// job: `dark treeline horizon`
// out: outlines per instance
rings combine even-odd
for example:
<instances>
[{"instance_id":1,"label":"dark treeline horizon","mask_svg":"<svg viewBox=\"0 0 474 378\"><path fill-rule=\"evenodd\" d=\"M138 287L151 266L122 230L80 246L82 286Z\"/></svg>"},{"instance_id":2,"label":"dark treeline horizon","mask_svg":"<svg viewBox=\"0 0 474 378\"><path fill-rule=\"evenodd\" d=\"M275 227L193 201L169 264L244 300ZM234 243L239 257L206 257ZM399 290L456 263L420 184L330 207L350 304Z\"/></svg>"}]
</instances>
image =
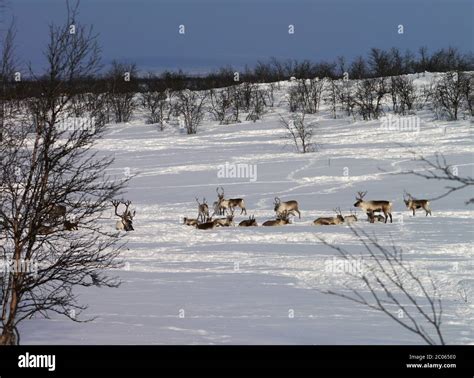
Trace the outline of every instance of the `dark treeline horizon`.
<instances>
[{"instance_id":1,"label":"dark treeline horizon","mask_svg":"<svg viewBox=\"0 0 474 378\"><path fill-rule=\"evenodd\" d=\"M242 70L236 69L230 65L222 67L206 74L192 74L178 68L174 70L168 70L160 73L140 71L140 67L129 61L123 62L116 60L109 65L103 65L99 73L92 77L85 77L74 85L73 92L77 93L92 92L107 92L110 88L111 79L115 84L128 72L130 81L119 86L121 91L132 92L140 92L152 89L154 91L191 89L192 90L202 90L232 86L243 82L258 83L275 82L289 79L293 76L297 79L327 78L332 79L342 79L345 75L348 80L395 76L425 72L474 71L474 56L472 52L464 53L453 47L443 48L430 53L426 47L419 48L417 52L406 50L402 52L396 47L387 50L372 48L365 56L359 56L349 62L345 58L340 56L331 61L318 61L289 59L285 60L280 60L273 58L263 61L258 61L253 67L247 66ZM41 83L48 80L47 74L35 75L31 69L30 74L19 82L12 82L10 89L16 92L14 97L27 97L40 95L42 87ZM237 72L239 80L235 78Z\"/></svg>"}]
</instances>

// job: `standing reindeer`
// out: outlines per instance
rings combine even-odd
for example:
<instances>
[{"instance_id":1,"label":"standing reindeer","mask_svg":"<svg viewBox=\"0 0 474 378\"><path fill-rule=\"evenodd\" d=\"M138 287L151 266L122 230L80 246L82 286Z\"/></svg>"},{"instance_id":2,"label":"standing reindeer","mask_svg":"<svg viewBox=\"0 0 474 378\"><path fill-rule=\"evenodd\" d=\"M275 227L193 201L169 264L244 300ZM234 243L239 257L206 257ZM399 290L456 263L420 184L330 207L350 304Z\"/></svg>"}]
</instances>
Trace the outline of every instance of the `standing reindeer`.
<instances>
[{"instance_id":1,"label":"standing reindeer","mask_svg":"<svg viewBox=\"0 0 474 378\"><path fill-rule=\"evenodd\" d=\"M258 226L257 222L254 216L255 215L253 215L249 217L249 219L241 221L238 226L241 227L247 227Z\"/></svg>"},{"instance_id":2,"label":"standing reindeer","mask_svg":"<svg viewBox=\"0 0 474 378\"><path fill-rule=\"evenodd\" d=\"M205 198L203 198L203 202L201 204L196 196L196 201L198 204L198 218L197 216L198 221L203 222L205 222L209 217L209 208Z\"/></svg>"},{"instance_id":3,"label":"standing reindeer","mask_svg":"<svg viewBox=\"0 0 474 378\"><path fill-rule=\"evenodd\" d=\"M294 200L292 200L285 202L281 202L281 200L277 197L275 197L274 206L274 210L277 214L277 216L284 215L286 212L287 216L289 214L294 214L293 211L297 212L300 219L301 219L301 215L298 206L298 202Z\"/></svg>"},{"instance_id":4,"label":"standing reindeer","mask_svg":"<svg viewBox=\"0 0 474 378\"><path fill-rule=\"evenodd\" d=\"M429 206L429 201L425 199L417 199L413 198L410 194L405 191L404 194L403 199L407 209L412 210L413 214L414 217L415 215L415 210L418 209L422 208L425 210L426 214L425 216L432 215L431 210Z\"/></svg>"},{"instance_id":5,"label":"standing reindeer","mask_svg":"<svg viewBox=\"0 0 474 378\"><path fill-rule=\"evenodd\" d=\"M233 214L236 207L238 207L242 210L240 214L245 213L246 216L247 214L245 203L243 199L242 198L238 198L230 199L226 200L224 197L224 191L223 187L220 187L221 191L222 192L219 192L219 188L216 188L216 189L218 196L218 204L219 214L222 215L226 212L224 211L230 211L232 215Z\"/></svg>"},{"instance_id":6,"label":"standing reindeer","mask_svg":"<svg viewBox=\"0 0 474 378\"><path fill-rule=\"evenodd\" d=\"M354 203L354 207L357 207L363 210L364 212L372 214L375 212L383 212L385 217L385 222L386 224L389 216L392 224L392 204L390 201L380 200L364 201L363 199L367 193L367 192L358 192L358 195L356 197L356 202Z\"/></svg>"},{"instance_id":7,"label":"standing reindeer","mask_svg":"<svg viewBox=\"0 0 474 378\"><path fill-rule=\"evenodd\" d=\"M122 219L116 222L116 230L125 231L134 231L133 224L133 219L136 213L135 209L133 212L133 215L129 208L131 201L127 201L125 202L116 200L112 200L112 203L115 209L115 215ZM125 205L125 211L121 214L118 213L118 207L121 203Z\"/></svg>"},{"instance_id":8,"label":"standing reindeer","mask_svg":"<svg viewBox=\"0 0 474 378\"><path fill-rule=\"evenodd\" d=\"M315 225L336 225L344 223L345 218L342 215L340 208L334 209L334 211L336 213L336 217L321 217L317 219L312 223Z\"/></svg>"}]
</instances>

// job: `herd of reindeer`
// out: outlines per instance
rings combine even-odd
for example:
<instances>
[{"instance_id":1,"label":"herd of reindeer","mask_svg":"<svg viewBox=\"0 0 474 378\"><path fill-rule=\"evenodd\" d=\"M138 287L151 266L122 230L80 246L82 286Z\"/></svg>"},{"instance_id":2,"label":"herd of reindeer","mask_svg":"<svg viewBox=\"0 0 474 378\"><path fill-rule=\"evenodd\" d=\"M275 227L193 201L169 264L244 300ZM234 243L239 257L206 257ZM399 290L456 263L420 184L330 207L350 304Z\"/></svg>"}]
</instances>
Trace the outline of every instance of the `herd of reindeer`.
<instances>
[{"instance_id":1,"label":"herd of reindeer","mask_svg":"<svg viewBox=\"0 0 474 378\"><path fill-rule=\"evenodd\" d=\"M209 207L205 199L201 202L196 198L198 205L198 213L197 218L184 218L184 225L193 226L199 229L212 229L218 227L224 227L235 226L234 219L234 212L236 208L240 208L240 215L244 214L247 215L247 211L244 199L240 198L225 199L224 189L219 186L216 190L218 198L213 204L213 212L211 215ZM354 206L366 213L370 223L381 222L387 223L388 218L392 224L392 202L384 200L363 200L368 192L358 192ZM283 202L276 196L274 202L275 219L265 221L261 226L282 226L290 223L290 216L297 216L301 218L298 201L294 200ZM358 221L356 214L351 211L351 215L343 216L340 208L334 209L336 216L328 217L320 217L313 221L313 225L336 225L346 223L346 224ZM415 199L409 193L405 192L403 196L404 201L407 208L412 211L414 216L417 209L422 209L426 211L426 216L431 215L431 210L429 206L429 200L423 199ZM259 226L253 215L237 224L241 227L246 227ZM221 216L218 218L213 218L216 216Z\"/></svg>"},{"instance_id":2,"label":"herd of reindeer","mask_svg":"<svg viewBox=\"0 0 474 378\"><path fill-rule=\"evenodd\" d=\"M213 204L213 211L212 215L205 199L201 202L196 198L198 205L198 213L197 218L184 218L184 224L201 229L211 229L219 227L235 226L234 219L235 208L240 208L240 215L247 213L244 199L240 198L226 199L223 187L216 188L217 200ZM368 192L358 192L354 206L365 212L370 223L381 222L387 223L388 218L392 224L392 202L384 200L363 200ZM298 202L293 200L283 202L276 196L274 202L275 219L265 221L261 226L282 226L290 223L290 216L302 218ZM79 223L66 219L66 206L54 204L48 208L48 215L58 225L58 220L62 219L60 229L52 225L43 225L38 230L38 235L47 235L60 230L65 230L69 231L78 230ZM134 231L133 222L136 212L129 209L131 201L112 200L115 210L114 214L120 218L116 223L116 230L123 231ZM336 216L328 217L320 217L313 221L313 225L329 225L348 224L359 221L356 214L351 211L350 215L344 216L339 208L334 209ZM429 200L413 198L409 193L405 192L403 196L406 207L413 212L414 217L417 209L424 209L427 216L432 214L429 205ZM253 215L242 221L237 226L244 227L259 226ZM124 205L125 209L122 213L118 211L120 205Z\"/></svg>"}]
</instances>

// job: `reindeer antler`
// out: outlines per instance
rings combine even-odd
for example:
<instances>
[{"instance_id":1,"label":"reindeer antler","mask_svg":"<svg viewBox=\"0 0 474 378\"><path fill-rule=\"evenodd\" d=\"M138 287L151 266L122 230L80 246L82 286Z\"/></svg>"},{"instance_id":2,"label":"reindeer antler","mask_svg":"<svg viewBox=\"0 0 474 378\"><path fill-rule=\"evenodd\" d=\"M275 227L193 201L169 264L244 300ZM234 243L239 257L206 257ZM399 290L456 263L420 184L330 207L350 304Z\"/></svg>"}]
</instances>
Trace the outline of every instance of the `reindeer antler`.
<instances>
[{"instance_id":1,"label":"reindeer antler","mask_svg":"<svg viewBox=\"0 0 474 378\"><path fill-rule=\"evenodd\" d=\"M119 214L118 213L118 206L119 206L121 202L117 200L113 200L111 201L115 209L115 215L119 216L120 217L122 216Z\"/></svg>"},{"instance_id":2,"label":"reindeer antler","mask_svg":"<svg viewBox=\"0 0 474 378\"><path fill-rule=\"evenodd\" d=\"M275 204L281 203L281 199L280 201L279 197L275 197Z\"/></svg>"},{"instance_id":3,"label":"reindeer antler","mask_svg":"<svg viewBox=\"0 0 474 378\"><path fill-rule=\"evenodd\" d=\"M340 209L340 207L338 207L332 210L338 215L342 215L342 213Z\"/></svg>"},{"instance_id":4,"label":"reindeer antler","mask_svg":"<svg viewBox=\"0 0 474 378\"><path fill-rule=\"evenodd\" d=\"M358 193L356 199L361 200L364 198L367 193L367 191L363 192L361 191L356 192Z\"/></svg>"},{"instance_id":5,"label":"reindeer antler","mask_svg":"<svg viewBox=\"0 0 474 378\"><path fill-rule=\"evenodd\" d=\"M405 188L404 190L404 198L405 200L405 196L409 199L413 199L413 198L410 193L406 192Z\"/></svg>"}]
</instances>

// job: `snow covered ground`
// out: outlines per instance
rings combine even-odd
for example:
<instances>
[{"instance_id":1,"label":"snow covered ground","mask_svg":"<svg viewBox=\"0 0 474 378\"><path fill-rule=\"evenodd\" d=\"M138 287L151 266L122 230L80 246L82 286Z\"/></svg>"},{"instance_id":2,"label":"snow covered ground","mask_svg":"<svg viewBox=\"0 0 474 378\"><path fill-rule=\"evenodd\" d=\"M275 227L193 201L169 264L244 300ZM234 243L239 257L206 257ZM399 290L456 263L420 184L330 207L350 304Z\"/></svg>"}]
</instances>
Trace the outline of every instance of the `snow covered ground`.
<instances>
[{"instance_id":1,"label":"snow covered ground","mask_svg":"<svg viewBox=\"0 0 474 378\"><path fill-rule=\"evenodd\" d=\"M113 174L135 174L124 197L131 200L137 213L134 223L135 231L127 234L127 248L122 255L126 265L116 273L124 280L119 289L94 288L79 291L82 303L90 304L85 315L98 317L94 322L80 324L58 317L31 320L21 324L22 344L391 344L420 344L422 340L396 324L385 315L338 297L321 294L321 290L340 290L345 275L328 273L324 264L338 254L318 241L320 236L352 251L361 251L360 243L347 225L317 228L311 222L319 216L333 216L333 208L340 207L345 215L353 208L357 191L368 191L367 198L394 201L394 224L369 224L359 211L359 227L389 244L391 236L405 251L405 258L422 276L429 270L438 284L443 298L443 329L446 341L452 344L474 344L473 209L464 203L474 193L462 190L432 203L433 217L426 217L420 212L414 217L405 208L402 197L404 189L415 196L432 198L442 193L445 183L427 181L413 176L393 174L413 167L411 150L430 158L436 152L444 153L450 164L456 165L459 175L473 175L473 124L468 120L453 122L434 121L429 111L420 112L420 132L382 131L380 121L355 121L349 118L331 119L325 106L315 118L318 152L298 155L289 143L279 122L279 114L286 114L285 105L277 102L262 121L227 125L206 121L200 127L197 135L189 136L172 127L160 133L155 125L145 125L142 116L128 124L112 124L108 134L97 146L102 151L116 156ZM244 197L249 215L254 214L259 224L274 217L273 202L275 195L284 200L298 199L303 216L284 227L221 228L204 231L182 225L182 218L197 216L195 197L216 201L216 186L223 186L227 197ZM256 178L219 178L219 167L226 164L249 164L258 169ZM111 209L110 218L103 220L113 227L115 220ZM459 293L462 288L468 295L467 303ZM247 217L237 216L237 223Z\"/></svg>"}]
</instances>

